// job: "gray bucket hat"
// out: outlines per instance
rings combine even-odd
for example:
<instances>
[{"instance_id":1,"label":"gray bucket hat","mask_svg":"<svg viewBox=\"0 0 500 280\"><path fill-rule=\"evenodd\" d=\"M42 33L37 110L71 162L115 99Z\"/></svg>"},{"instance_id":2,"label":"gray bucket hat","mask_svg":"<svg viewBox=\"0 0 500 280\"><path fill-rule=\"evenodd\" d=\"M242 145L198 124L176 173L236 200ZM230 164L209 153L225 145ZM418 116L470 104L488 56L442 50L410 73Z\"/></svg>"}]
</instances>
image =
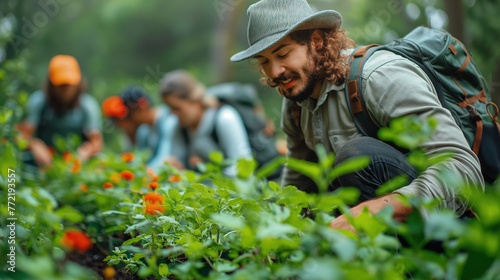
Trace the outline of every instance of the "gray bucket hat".
<instances>
[{"instance_id":1,"label":"gray bucket hat","mask_svg":"<svg viewBox=\"0 0 500 280\"><path fill-rule=\"evenodd\" d=\"M250 58L273 45L295 30L323 28L336 28L340 27L342 20L341 16L337 11L331 10L326 10L314 13L306 0L262 0L248 7L247 13L249 18L247 34L248 38L249 48L234 55L229 59L232 61L241 61Z\"/></svg>"}]
</instances>

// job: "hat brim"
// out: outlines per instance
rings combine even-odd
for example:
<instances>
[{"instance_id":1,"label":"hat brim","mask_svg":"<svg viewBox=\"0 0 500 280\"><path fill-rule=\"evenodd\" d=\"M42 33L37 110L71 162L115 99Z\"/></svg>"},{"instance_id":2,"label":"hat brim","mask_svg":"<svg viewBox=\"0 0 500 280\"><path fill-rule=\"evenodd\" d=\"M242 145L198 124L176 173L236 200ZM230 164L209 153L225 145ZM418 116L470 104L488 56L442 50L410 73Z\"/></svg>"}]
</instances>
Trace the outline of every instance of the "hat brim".
<instances>
[{"instance_id":1,"label":"hat brim","mask_svg":"<svg viewBox=\"0 0 500 280\"><path fill-rule=\"evenodd\" d=\"M323 28L339 28L341 24L342 20L341 16L337 11L331 10L325 10L313 14L294 25L287 30L282 32L270 35L261 39L253 44L245 50L235 54L230 59L231 61L236 62L244 60L250 58L263 51L267 49L294 31L299 30Z\"/></svg>"}]
</instances>

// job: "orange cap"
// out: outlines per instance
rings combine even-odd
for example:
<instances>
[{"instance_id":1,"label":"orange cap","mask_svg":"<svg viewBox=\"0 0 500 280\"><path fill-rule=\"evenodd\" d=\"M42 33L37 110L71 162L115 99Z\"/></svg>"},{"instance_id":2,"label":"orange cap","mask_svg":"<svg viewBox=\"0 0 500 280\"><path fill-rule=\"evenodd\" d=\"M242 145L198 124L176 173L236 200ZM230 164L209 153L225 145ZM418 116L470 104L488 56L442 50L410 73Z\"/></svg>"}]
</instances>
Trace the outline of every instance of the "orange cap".
<instances>
[{"instance_id":1,"label":"orange cap","mask_svg":"<svg viewBox=\"0 0 500 280\"><path fill-rule=\"evenodd\" d=\"M80 84L81 80L81 74L79 65L77 61L73 56L65 55L55 55L51 60L49 64L49 79L52 84L56 86L65 85L65 84L72 85L76 85Z\"/></svg>"},{"instance_id":2,"label":"orange cap","mask_svg":"<svg viewBox=\"0 0 500 280\"><path fill-rule=\"evenodd\" d=\"M121 118L125 117L128 113L128 110L123 101L119 96L111 96L104 100L102 104L102 110L105 117L112 118Z\"/></svg>"}]
</instances>

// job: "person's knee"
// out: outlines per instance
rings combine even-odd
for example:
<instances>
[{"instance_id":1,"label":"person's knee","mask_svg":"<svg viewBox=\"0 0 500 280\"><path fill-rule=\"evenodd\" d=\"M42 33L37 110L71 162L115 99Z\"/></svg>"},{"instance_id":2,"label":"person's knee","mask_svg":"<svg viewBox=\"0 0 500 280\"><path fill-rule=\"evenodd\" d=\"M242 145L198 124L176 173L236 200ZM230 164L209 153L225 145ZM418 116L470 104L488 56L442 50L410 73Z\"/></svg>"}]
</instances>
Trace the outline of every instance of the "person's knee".
<instances>
[{"instance_id":1,"label":"person's knee","mask_svg":"<svg viewBox=\"0 0 500 280\"><path fill-rule=\"evenodd\" d=\"M375 144L376 139L369 137L358 137L350 140L343 145L336 154L336 159L335 157L334 166L348 159L360 156L367 155L371 154L372 148Z\"/></svg>"}]
</instances>

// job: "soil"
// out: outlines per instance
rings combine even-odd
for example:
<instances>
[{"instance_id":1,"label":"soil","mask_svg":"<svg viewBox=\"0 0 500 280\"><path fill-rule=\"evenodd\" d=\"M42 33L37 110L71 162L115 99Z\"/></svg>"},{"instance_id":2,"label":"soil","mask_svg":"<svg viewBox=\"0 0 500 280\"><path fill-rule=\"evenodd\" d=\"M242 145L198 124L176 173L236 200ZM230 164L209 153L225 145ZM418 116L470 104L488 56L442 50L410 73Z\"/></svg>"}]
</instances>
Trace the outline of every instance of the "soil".
<instances>
[{"instance_id":1,"label":"soil","mask_svg":"<svg viewBox=\"0 0 500 280\"><path fill-rule=\"evenodd\" d=\"M105 279L103 273L104 269L108 266L104 260L107 256L106 252L98 247L94 245L91 249L84 253L78 252L74 252L67 254L67 258L71 261L81 265L94 271L99 277L95 279ZM115 266L112 267L116 270L116 275L111 279L119 280L142 279L136 275L131 273L127 271L123 268L119 268ZM156 278L151 278L144 278L148 280ZM105 280L111 280L110 278Z\"/></svg>"}]
</instances>

